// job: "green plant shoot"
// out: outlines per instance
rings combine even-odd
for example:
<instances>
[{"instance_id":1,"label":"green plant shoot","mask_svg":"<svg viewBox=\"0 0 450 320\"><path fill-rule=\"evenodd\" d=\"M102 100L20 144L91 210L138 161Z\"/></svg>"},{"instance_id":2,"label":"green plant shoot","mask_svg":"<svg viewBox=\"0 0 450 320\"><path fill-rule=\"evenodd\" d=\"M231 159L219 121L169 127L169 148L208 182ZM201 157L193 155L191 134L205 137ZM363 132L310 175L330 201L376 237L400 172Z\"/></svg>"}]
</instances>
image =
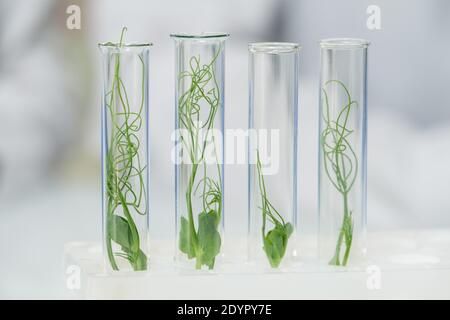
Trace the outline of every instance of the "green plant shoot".
<instances>
[{"instance_id":1,"label":"green plant shoot","mask_svg":"<svg viewBox=\"0 0 450 320\"><path fill-rule=\"evenodd\" d=\"M277 268L280 264L285 254L289 238L293 232L293 227L291 223L286 223L281 214L277 211L268 198L260 159L259 150L257 150L257 166L259 187L261 196L261 207L260 207L262 214L262 233L263 249L267 257L272 268ZM269 221L273 227L272 229L266 232L267 227Z\"/></svg>"},{"instance_id":2,"label":"green plant shoot","mask_svg":"<svg viewBox=\"0 0 450 320\"><path fill-rule=\"evenodd\" d=\"M358 160L355 152L350 142L353 130L349 129L349 120L352 109L358 106L357 102L352 100L350 93L346 86L341 81L335 80L328 80L322 89L324 104L322 117L324 126L320 139L323 155L323 159L325 171L328 178L333 187L341 194L343 205L343 220L340 228L334 255L329 262L330 265L343 266L347 265L351 249L353 237L353 222L352 211L349 207L349 194L355 182L358 172ZM335 120L330 113L330 108L327 88L334 85L339 87L344 91L346 98L345 104L340 110ZM340 251L344 249L343 255Z\"/></svg>"},{"instance_id":3,"label":"green plant shoot","mask_svg":"<svg viewBox=\"0 0 450 320\"><path fill-rule=\"evenodd\" d=\"M116 258L126 259L135 271L146 270L148 258L141 248L142 240L137 227L134 220L136 215L147 215L146 181L145 176L147 169L147 165L142 163L140 154L141 148L145 148L139 137L145 129L143 123L145 80L145 68L143 58L139 56L142 71L141 84L141 98L138 110L133 112L125 85L121 77L121 67L120 52L112 54L110 59L114 59L114 74L111 89L104 98L110 120L110 138L105 156L106 193L107 197L106 206L106 246L109 262L113 270L120 270ZM126 28L123 28L118 46L120 49L123 45L123 39Z\"/></svg>"},{"instance_id":4,"label":"green plant shoot","mask_svg":"<svg viewBox=\"0 0 450 320\"><path fill-rule=\"evenodd\" d=\"M185 196L187 217L182 216L180 220L179 249L190 259L196 259L196 269L200 269L205 265L209 270L214 268L216 257L220 253L221 243L221 237L218 231L222 213L222 185L221 168L217 160L217 178L209 176L204 158L208 141L212 141L214 145L214 153L217 159L216 144L211 132L214 127L215 118L220 107L221 93L215 76L215 63L223 48L220 47L212 60L208 64L203 64L199 56L190 57L189 70L182 71L178 78L180 88L182 83L188 83L188 89L178 97L178 119L180 127L188 133L180 136L184 151L188 153L190 161L188 184ZM195 195L201 200L201 212L196 214L194 206ZM207 133L203 136L199 134L202 130ZM207 115L203 119L202 115Z\"/></svg>"}]
</instances>

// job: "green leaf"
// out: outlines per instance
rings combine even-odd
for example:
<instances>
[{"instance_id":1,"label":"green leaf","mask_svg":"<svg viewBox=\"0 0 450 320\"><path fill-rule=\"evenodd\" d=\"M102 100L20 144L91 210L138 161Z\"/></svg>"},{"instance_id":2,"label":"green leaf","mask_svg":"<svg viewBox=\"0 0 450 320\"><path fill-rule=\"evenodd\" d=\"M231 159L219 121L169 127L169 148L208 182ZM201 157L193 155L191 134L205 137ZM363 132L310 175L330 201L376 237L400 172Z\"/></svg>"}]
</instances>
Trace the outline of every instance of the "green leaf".
<instances>
[{"instance_id":1,"label":"green leaf","mask_svg":"<svg viewBox=\"0 0 450 320\"><path fill-rule=\"evenodd\" d=\"M293 231L293 227L291 223L286 223L285 226L284 226L287 237L288 238L292 235Z\"/></svg>"},{"instance_id":2,"label":"green leaf","mask_svg":"<svg viewBox=\"0 0 450 320\"><path fill-rule=\"evenodd\" d=\"M120 245L122 250L130 257L130 261L135 271L141 271L147 269L147 261L148 259L145 253L140 249L135 255L132 249L133 247L132 242L133 242L131 229L127 220L120 216L114 215L109 218L108 223L108 230L110 238L115 242Z\"/></svg>"},{"instance_id":3,"label":"green leaf","mask_svg":"<svg viewBox=\"0 0 450 320\"><path fill-rule=\"evenodd\" d=\"M292 224L288 223L284 225L277 225L270 231L267 234L264 238L264 246L263 248L268 258L270 264L273 268L277 268L285 254L288 240L293 231Z\"/></svg>"},{"instance_id":4,"label":"green leaf","mask_svg":"<svg viewBox=\"0 0 450 320\"><path fill-rule=\"evenodd\" d=\"M180 229L179 246L180 251L188 255L188 258L191 259L195 257L194 241L192 240L193 236L190 231L189 228L189 224L188 220L184 217L181 217Z\"/></svg>"},{"instance_id":5,"label":"green leaf","mask_svg":"<svg viewBox=\"0 0 450 320\"><path fill-rule=\"evenodd\" d=\"M124 218L117 215L113 215L108 218L108 232L111 239L122 247L127 249L127 251L131 251L132 237L130 228L127 220Z\"/></svg>"},{"instance_id":6,"label":"green leaf","mask_svg":"<svg viewBox=\"0 0 450 320\"><path fill-rule=\"evenodd\" d=\"M215 210L211 210L207 213L203 211L199 216L198 238L199 248L199 254L196 259L200 259L201 264L208 266L210 270L214 267L215 257L219 254L221 245L221 238L218 229L219 224L220 220L220 216Z\"/></svg>"}]
</instances>

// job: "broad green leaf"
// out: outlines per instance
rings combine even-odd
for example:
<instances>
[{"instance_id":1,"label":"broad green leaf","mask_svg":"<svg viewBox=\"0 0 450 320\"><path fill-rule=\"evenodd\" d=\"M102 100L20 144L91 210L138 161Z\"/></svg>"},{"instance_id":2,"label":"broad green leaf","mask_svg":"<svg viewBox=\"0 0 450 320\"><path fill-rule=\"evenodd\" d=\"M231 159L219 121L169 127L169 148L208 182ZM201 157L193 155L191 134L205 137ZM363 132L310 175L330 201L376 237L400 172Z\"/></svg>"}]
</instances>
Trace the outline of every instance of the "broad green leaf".
<instances>
[{"instance_id":1,"label":"broad green leaf","mask_svg":"<svg viewBox=\"0 0 450 320\"><path fill-rule=\"evenodd\" d=\"M111 239L122 247L127 249L127 251L130 251L132 241L131 230L128 223L126 219L117 215L113 215L108 218L108 232Z\"/></svg>"},{"instance_id":2,"label":"broad green leaf","mask_svg":"<svg viewBox=\"0 0 450 320\"><path fill-rule=\"evenodd\" d=\"M200 258L201 264L208 266L210 270L214 267L215 257L219 254L221 245L221 238L219 233L217 229L220 221L220 216L215 210L211 210L207 213L203 212L199 215L198 240L200 250L199 255L196 259Z\"/></svg>"},{"instance_id":3,"label":"broad green leaf","mask_svg":"<svg viewBox=\"0 0 450 320\"><path fill-rule=\"evenodd\" d=\"M288 242L288 239L293 231L292 224L288 223L284 225L277 225L270 231L267 234L264 238L264 246L263 248L268 258L270 264L273 268L277 268L281 262L285 254Z\"/></svg>"},{"instance_id":4,"label":"broad green leaf","mask_svg":"<svg viewBox=\"0 0 450 320\"><path fill-rule=\"evenodd\" d=\"M124 196L121 192L118 193L122 207L126 220L125 220L128 226L129 233L130 237L129 246L127 247L132 254L134 260L135 259L136 259L139 253L140 248L138 247L140 246L139 241L139 234L135 224L131 215Z\"/></svg>"},{"instance_id":5,"label":"broad green leaf","mask_svg":"<svg viewBox=\"0 0 450 320\"><path fill-rule=\"evenodd\" d=\"M274 268L278 267L284 254L284 241L285 233L283 229L276 226L275 228L268 232L264 239L264 250L268 258L270 265Z\"/></svg>"},{"instance_id":6,"label":"broad green leaf","mask_svg":"<svg viewBox=\"0 0 450 320\"><path fill-rule=\"evenodd\" d=\"M191 259L195 257L195 253L193 237L196 235L192 235L189 229L189 224L188 220L184 217L181 217L180 228L179 247L180 251L188 255L188 258Z\"/></svg>"},{"instance_id":7,"label":"broad green leaf","mask_svg":"<svg viewBox=\"0 0 450 320\"><path fill-rule=\"evenodd\" d=\"M124 252L131 257L136 257L134 258L130 258L130 263L132 264L135 271L141 271L147 269L147 257L143 251L139 249L138 254L133 254L132 249L132 233L128 223L126 219L116 215L114 215L109 218L108 231L110 236L113 241L120 245L123 251Z\"/></svg>"}]
</instances>

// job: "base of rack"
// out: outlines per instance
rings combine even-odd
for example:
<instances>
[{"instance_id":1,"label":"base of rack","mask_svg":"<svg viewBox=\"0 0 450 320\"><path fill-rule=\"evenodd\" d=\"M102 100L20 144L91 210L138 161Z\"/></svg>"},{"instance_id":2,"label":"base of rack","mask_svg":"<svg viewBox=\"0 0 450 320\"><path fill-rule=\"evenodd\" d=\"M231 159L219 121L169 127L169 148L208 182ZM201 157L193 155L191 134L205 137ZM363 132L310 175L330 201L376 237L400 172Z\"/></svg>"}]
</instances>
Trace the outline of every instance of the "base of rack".
<instances>
[{"instance_id":1,"label":"base of rack","mask_svg":"<svg viewBox=\"0 0 450 320\"><path fill-rule=\"evenodd\" d=\"M224 263L219 273L188 271L176 268L171 257L162 255L164 247L171 248L173 243L162 241L154 245L158 248L153 256L156 263L150 263L151 269L144 273L105 273L100 243L68 243L65 248L66 285L73 298L86 299L398 299L450 299L450 230L430 230L428 231L395 231L369 234L369 246L370 262L363 267L346 269L323 266L313 260L280 272L261 271L242 261L231 264Z\"/></svg>"}]
</instances>

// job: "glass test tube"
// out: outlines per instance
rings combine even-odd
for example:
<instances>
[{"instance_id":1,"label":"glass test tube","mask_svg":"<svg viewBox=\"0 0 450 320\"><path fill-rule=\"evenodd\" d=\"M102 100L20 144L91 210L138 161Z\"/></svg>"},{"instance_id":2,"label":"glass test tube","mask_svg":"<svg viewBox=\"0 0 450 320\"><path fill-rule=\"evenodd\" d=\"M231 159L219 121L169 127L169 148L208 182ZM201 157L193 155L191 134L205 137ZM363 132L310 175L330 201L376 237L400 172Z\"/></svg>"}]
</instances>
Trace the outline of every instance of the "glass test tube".
<instances>
[{"instance_id":1,"label":"glass test tube","mask_svg":"<svg viewBox=\"0 0 450 320\"><path fill-rule=\"evenodd\" d=\"M102 121L102 180L103 202L103 246L107 270L114 271L143 271L148 269L148 238L149 216L148 177L148 72L149 50L151 44L123 44L121 39L121 43L106 43L98 45L102 54L103 68Z\"/></svg>"},{"instance_id":2,"label":"glass test tube","mask_svg":"<svg viewBox=\"0 0 450 320\"><path fill-rule=\"evenodd\" d=\"M367 125L366 103L367 93L367 51L369 43L365 40L355 39L328 39L320 42L321 50L321 67L319 117L319 255L321 260L331 265L338 266L344 266L355 263L365 256L366 249L365 243L366 225L366 153L367 139L366 135Z\"/></svg>"},{"instance_id":3,"label":"glass test tube","mask_svg":"<svg viewBox=\"0 0 450 320\"><path fill-rule=\"evenodd\" d=\"M177 134L175 149L176 189L176 260L179 267L211 270L216 268L221 255L223 244L224 212L224 158L224 118L225 42L229 35L222 33L203 33L201 34L172 34L175 44L175 77L176 81L175 92L175 123Z\"/></svg>"},{"instance_id":4,"label":"glass test tube","mask_svg":"<svg viewBox=\"0 0 450 320\"><path fill-rule=\"evenodd\" d=\"M275 268L286 265L296 253L295 245L297 217L297 135L299 52L300 48L298 44L292 43L254 43L249 45L249 85L250 89L249 106L249 163L248 256L250 261L261 261L265 266Z\"/></svg>"}]
</instances>

